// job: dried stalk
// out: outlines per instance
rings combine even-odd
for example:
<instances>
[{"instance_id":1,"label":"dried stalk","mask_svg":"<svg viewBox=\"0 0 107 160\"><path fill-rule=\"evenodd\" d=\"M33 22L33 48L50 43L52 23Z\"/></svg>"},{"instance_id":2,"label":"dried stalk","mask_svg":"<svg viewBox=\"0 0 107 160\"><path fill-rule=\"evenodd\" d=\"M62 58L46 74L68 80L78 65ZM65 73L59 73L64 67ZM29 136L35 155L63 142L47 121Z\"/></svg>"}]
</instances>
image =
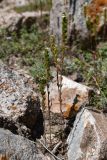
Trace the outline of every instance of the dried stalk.
<instances>
[{"instance_id":1,"label":"dried stalk","mask_svg":"<svg viewBox=\"0 0 107 160\"><path fill-rule=\"evenodd\" d=\"M38 142L51 154L56 160L65 160L63 159L62 159L58 157L49 150L44 143L43 144L41 140L35 140ZM36 144L36 142L29 140L32 142L35 144Z\"/></svg>"},{"instance_id":2,"label":"dried stalk","mask_svg":"<svg viewBox=\"0 0 107 160\"><path fill-rule=\"evenodd\" d=\"M45 52L45 60L46 74L47 87L48 101L48 113L49 121L49 125L50 139L50 146L52 144L51 135L51 121L50 108L50 97L49 84L50 79L51 75L50 72L50 66L49 53L48 49L46 49Z\"/></svg>"},{"instance_id":3,"label":"dried stalk","mask_svg":"<svg viewBox=\"0 0 107 160\"><path fill-rule=\"evenodd\" d=\"M61 146L62 142L61 140L59 143L57 143L52 151L53 154L55 154L58 148Z\"/></svg>"},{"instance_id":4,"label":"dried stalk","mask_svg":"<svg viewBox=\"0 0 107 160\"><path fill-rule=\"evenodd\" d=\"M49 122L49 126L50 138L50 145L52 145L51 132L51 121L50 108L51 108L50 105L50 97L49 84L47 84L47 88L48 100L48 112Z\"/></svg>"},{"instance_id":5,"label":"dried stalk","mask_svg":"<svg viewBox=\"0 0 107 160\"><path fill-rule=\"evenodd\" d=\"M46 129L45 124L45 117L44 112L45 114L45 107L46 109L45 104L45 90L44 92L45 88L45 85L46 83L44 79L41 79L40 84L39 88L40 86L40 90L42 97L42 108L43 112L44 126L44 133L45 145L46 143L46 134L45 127Z\"/></svg>"}]
</instances>

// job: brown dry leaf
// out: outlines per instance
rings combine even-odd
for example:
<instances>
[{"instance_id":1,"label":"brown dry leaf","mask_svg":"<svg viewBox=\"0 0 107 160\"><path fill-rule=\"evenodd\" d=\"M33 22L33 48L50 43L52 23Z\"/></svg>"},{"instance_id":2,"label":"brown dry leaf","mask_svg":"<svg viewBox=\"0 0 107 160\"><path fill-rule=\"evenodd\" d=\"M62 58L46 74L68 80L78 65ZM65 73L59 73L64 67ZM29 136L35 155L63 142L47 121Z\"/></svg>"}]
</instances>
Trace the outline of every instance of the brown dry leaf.
<instances>
[{"instance_id":1,"label":"brown dry leaf","mask_svg":"<svg viewBox=\"0 0 107 160\"><path fill-rule=\"evenodd\" d=\"M75 113L73 112L78 112L79 111L81 106L83 103L84 102L86 101L87 96L85 95L80 96L78 97L78 101L75 105L71 104L70 106L70 104L66 104L65 107L65 111L63 113L64 118L69 118Z\"/></svg>"}]
</instances>

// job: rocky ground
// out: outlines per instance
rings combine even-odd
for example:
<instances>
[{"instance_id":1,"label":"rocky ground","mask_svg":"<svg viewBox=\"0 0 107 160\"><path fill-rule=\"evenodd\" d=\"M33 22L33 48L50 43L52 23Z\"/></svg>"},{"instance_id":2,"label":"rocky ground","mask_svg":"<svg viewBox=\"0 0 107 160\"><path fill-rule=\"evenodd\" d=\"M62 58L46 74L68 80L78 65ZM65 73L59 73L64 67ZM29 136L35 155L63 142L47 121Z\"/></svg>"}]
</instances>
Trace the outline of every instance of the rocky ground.
<instances>
[{"instance_id":1,"label":"rocky ground","mask_svg":"<svg viewBox=\"0 0 107 160\"><path fill-rule=\"evenodd\" d=\"M57 85L54 79L53 81L54 83L50 84L51 99L53 96L50 117L49 116L48 108L45 109L47 110L43 113L40 106L39 95L37 92L37 86L31 77L23 70L18 69L14 67L8 67L1 62L0 67L1 72L0 73L0 98L1 102L0 116L0 128L1 126L0 135L2 136L1 148L1 157L8 157L11 159L16 159L17 156L22 160L25 158L28 159L35 159L35 157L48 160L49 159L54 159L55 157L66 160L71 160L71 156L75 160L82 156L84 160L86 156L90 160L95 159L102 160L103 156L106 160L106 134L107 132L105 127L106 125L106 115L101 111L97 110L93 110L91 108L84 109L88 103L88 95L90 90L93 90L88 87L73 81L66 77L62 77L65 79L62 92L65 93L65 90L67 90L63 97L63 118L59 111L58 105L54 105L59 101L53 97L58 97L56 89ZM26 143L26 146L32 145L31 150L26 154L27 151L25 147L22 154L18 148L19 144L23 147L24 143ZM69 106L73 107L73 99L75 99L76 94L80 95L78 102L72 110L71 114L69 114ZM29 140L34 140L41 137L41 139L35 143ZM44 115L45 130L43 126L43 117ZM18 141L14 148L14 140ZM32 148L37 146L37 151ZM73 92L75 93L74 97L72 96ZM83 106L83 108L81 111L81 106ZM69 85L73 83L75 85ZM17 136L13 135L17 133ZM14 139L10 138L14 136ZM45 135L46 137L46 143L45 140ZM8 141L7 138L7 134L8 136ZM43 132L45 133L43 136ZM10 130L11 132L7 131ZM14 134L10 133L13 132Z\"/></svg>"},{"instance_id":2,"label":"rocky ground","mask_svg":"<svg viewBox=\"0 0 107 160\"><path fill-rule=\"evenodd\" d=\"M36 159L45 160L107 160L107 115L102 110L94 109L89 104L90 96L92 96L91 92L92 93L96 94L92 88L76 82L69 76L67 77L63 76L58 78L62 78L62 91L61 95L62 105L62 111L60 111L60 106L58 89L57 82L55 75L50 85L49 92L50 90L50 108L48 108L48 95L47 88L45 88L46 93L45 110L43 110L41 103L42 98L38 90L38 86L35 82L33 78L28 74L28 68L24 65L22 69L19 62L21 57L10 56L6 65L4 62L0 61L0 160L32 160ZM9 7L3 8L7 3L2 3L0 11L0 24L3 28L7 28L12 31L18 29L25 24L32 24L36 22L36 18L41 16L41 12L28 12L20 14L15 12L12 8L14 7L9 4ZM43 12L42 14L47 14L47 12Z\"/></svg>"}]
</instances>

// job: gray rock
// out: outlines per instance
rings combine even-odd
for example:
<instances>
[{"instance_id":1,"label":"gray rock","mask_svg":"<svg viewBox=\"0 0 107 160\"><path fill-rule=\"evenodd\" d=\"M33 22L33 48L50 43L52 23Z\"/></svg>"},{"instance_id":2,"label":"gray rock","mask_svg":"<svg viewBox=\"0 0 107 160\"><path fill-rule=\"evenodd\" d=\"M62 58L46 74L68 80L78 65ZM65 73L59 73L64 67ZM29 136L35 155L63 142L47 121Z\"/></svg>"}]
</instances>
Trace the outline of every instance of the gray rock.
<instances>
[{"instance_id":1,"label":"gray rock","mask_svg":"<svg viewBox=\"0 0 107 160\"><path fill-rule=\"evenodd\" d=\"M42 134L43 134L43 119L42 112L40 108L40 104L38 96L36 92L34 90L37 88L34 88L34 81L31 77L19 70L15 70L11 69L2 63L0 63L0 126L1 128L5 128L10 130L14 133L17 133L26 136L33 136L36 138Z\"/></svg>"},{"instance_id":2,"label":"gray rock","mask_svg":"<svg viewBox=\"0 0 107 160\"><path fill-rule=\"evenodd\" d=\"M107 158L107 121L107 117L104 116L103 113L97 112L97 110L95 111L90 111L86 109L83 109L77 116L74 125L73 129L70 134L67 140L68 146L68 160L106 160Z\"/></svg>"},{"instance_id":3,"label":"gray rock","mask_svg":"<svg viewBox=\"0 0 107 160\"><path fill-rule=\"evenodd\" d=\"M82 37L83 37L87 35L86 32L87 34L86 21L84 15L84 11L83 7L85 3L85 2L89 3L92 1L90 0L88 2L85 0L71 0L68 2L64 2L64 0L62 1L63 0L57 1L58 0L53 0L53 4L50 16L50 32L54 34L55 35L58 42L60 43L61 39L62 27L62 14L65 12L67 16L68 22L69 20L68 29L68 34L69 38L74 35L71 35L72 30L74 30L74 23L75 25L75 30L79 31L79 35L80 33Z\"/></svg>"},{"instance_id":4,"label":"gray rock","mask_svg":"<svg viewBox=\"0 0 107 160\"><path fill-rule=\"evenodd\" d=\"M1 160L4 156L5 158L5 160L18 160L16 159L25 160L46 160L42 153L39 151L34 143L23 137L16 135L12 134L10 131L6 130L0 128L0 158Z\"/></svg>"},{"instance_id":5,"label":"gray rock","mask_svg":"<svg viewBox=\"0 0 107 160\"><path fill-rule=\"evenodd\" d=\"M52 8L50 14L50 34L52 34L56 36L57 43L61 43L62 28L62 14L63 12L67 12L68 13L69 12L69 8L68 5L64 5L64 1L60 0L53 0L52 3Z\"/></svg>"},{"instance_id":6,"label":"gray rock","mask_svg":"<svg viewBox=\"0 0 107 160\"><path fill-rule=\"evenodd\" d=\"M67 16L68 22L68 35L70 42L70 44L72 44L74 40L79 40L79 41L88 39L90 32L90 31L87 27L87 23L89 18L91 18L91 21L95 24L94 27L93 27L95 30L95 26L96 24L96 32L100 33L102 28L104 24L104 10L106 7L107 3L105 0L102 4L101 1L98 1L98 4L96 0L72 0L66 1L62 0L56 1L58 0L52 0L53 2L52 8L50 14L50 34L54 34L56 37L57 42L61 43L62 27L62 13L65 12ZM99 21L98 25L94 22L93 18L94 20L97 16ZM87 15L85 15L85 7L86 7L90 10L90 14L87 10ZM89 41L85 41L83 42L89 43ZM92 25L90 28L92 29ZM93 16L94 14L95 16L95 17Z\"/></svg>"},{"instance_id":7,"label":"gray rock","mask_svg":"<svg viewBox=\"0 0 107 160\"><path fill-rule=\"evenodd\" d=\"M37 19L40 18L41 14L40 12L25 12L21 14L17 13L13 10L9 8L5 9L5 8L1 9L0 10L0 24L1 28L5 28L9 30L10 31L19 31L23 26L24 25L28 27L30 27L37 22ZM47 15L48 14L47 12L43 12L43 15Z\"/></svg>"},{"instance_id":8,"label":"gray rock","mask_svg":"<svg viewBox=\"0 0 107 160\"><path fill-rule=\"evenodd\" d=\"M6 5L15 6L19 6L17 7L22 6L23 6L27 5L32 2L34 1L32 0L1 0L1 4L0 5L3 6L8 6Z\"/></svg>"}]
</instances>

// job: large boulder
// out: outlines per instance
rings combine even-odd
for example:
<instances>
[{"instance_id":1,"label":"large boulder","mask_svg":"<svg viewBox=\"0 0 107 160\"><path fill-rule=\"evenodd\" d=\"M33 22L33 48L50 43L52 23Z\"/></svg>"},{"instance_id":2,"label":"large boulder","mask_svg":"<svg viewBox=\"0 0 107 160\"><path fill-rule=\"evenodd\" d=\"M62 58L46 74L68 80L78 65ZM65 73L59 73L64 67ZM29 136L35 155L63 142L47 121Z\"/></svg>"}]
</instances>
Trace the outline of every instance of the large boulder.
<instances>
[{"instance_id":1,"label":"large boulder","mask_svg":"<svg viewBox=\"0 0 107 160\"><path fill-rule=\"evenodd\" d=\"M43 119L42 112L40 108L40 104L38 96L36 92L35 93L36 87L34 81L31 77L20 70L14 70L11 68L10 68L2 63L0 63L0 127L9 129L10 130L15 133L22 134L20 135L28 136L40 137L41 134L43 134Z\"/></svg>"},{"instance_id":2,"label":"large boulder","mask_svg":"<svg viewBox=\"0 0 107 160\"><path fill-rule=\"evenodd\" d=\"M7 130L1 129L0 127L0 160L14 160L18 159L23 160L46 160L45 156L43 156L43 154L39 151L34 143L25 138L18 135L14 135L14 134Z\"/></svg>"},{"instance_id":3,"label":"large boulder","mask_svg":"<svg viewBox=\"0 0 107 160\"><path fill-rule=\"evenodd\" d=\"M67 140L68 146L68 160L106 160L107 158L107 122L107 118L104 114L97 110L93 111L88 110L86 109L82 109L78 114L75 121L74 126Z\"/></svg>"}]
</instances>

